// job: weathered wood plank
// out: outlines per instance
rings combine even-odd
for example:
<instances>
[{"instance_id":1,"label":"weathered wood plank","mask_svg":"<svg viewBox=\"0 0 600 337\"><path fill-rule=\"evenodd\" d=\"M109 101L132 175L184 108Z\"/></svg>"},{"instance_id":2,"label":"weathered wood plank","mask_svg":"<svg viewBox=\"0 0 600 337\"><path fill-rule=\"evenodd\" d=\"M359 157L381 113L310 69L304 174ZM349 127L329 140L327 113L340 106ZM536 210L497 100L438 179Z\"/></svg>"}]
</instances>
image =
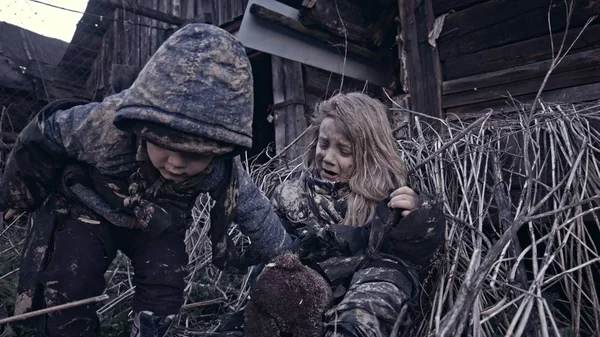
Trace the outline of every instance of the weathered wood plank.
<instances>
[{"instance_id":1,"label":"weathered wood plank","mask_svg":"<svg viewBox=\"0 0 600 337\"><path fill-rule=\"evenodd\" d=\"M450 32L451 26L445 24L444 31L438 40L440 59L443 60L508 44L538 37L548 34L548 7L542 7L529 11L517 14L513 13L511 18L499 22L495 17L501 14L504 19L509 13L494 7L490 7L485 20L496 23L462 34L457 31ZM583 26L590 17L600 13L600 0L587 0L585 1L575 1L575 6L569 27L574 28ZM565 3L561 1L555 1L551 10L551 26L553 32L559 32L564 30L566 26ZM507 0L495 0L479 6L491 6L490 4L499 3ZM463 25L469 25L467 21L476 18L469 16L464 16ZM526 3L520 1L514 3ZM529 7L517 7L521 8L531 8Z\"/></svg>"},{"instance_id":2,"label":"weathered wood plank","mask_svg":"<svg viewBox=\"0 0 600 337\"><path fill-rule=\"evenodd\" d=\"M552 60L548 60L517 67L515 67L504 70L472 76L443 82L443 94L445 95L468 91L479 90L489 87L496 87L504 84L531 79L544 76L552 64ZM600 65L600 49L591 50L567 55L553 72L553 75L567 71Z\"/></svg>"},{"instance_id":3,"label":"weathered wood plank","mask_svg":"<svg viewBox=\"0 0 600 337\"><path fill-rule=\"evenodd\" d=\"M217 1L212 1L211 6L212 4L211 11L213 21L212 24L217 25L221 24L220 23L220 7Z\"/></svg>"},{"instance_id":4,"label":"weathered wood plank","mask_svg":"<svg viewBox=\"0 0 600 337\"><path fill-rule=\"evenodd\" d=\"M284 76L283 69L283 59L279 57L273 56L271 57L272 67L273 99L273 103L276 104L285 101ZM285 128L285 120L284 115L276 111L273 111L274 120L276 153L278 154L282 152L286 145Z\"/></svg>"},{"instance_id":5,"label":"weathered wood plank","mask_svg":"<svg viewBox=\"0 0 600 337\"><path fill-rule=\"evenodd\" d=\"M331 34L340 38L345 38L358 44L368 46L368 34L366 29L376 18L369 17L372 11L364 9L355 1L321 0L316 2L310 7L300 7L299 14L299 20L304 26L329 32ZM378 8L379 3L370 3L371 8Z\"/></svg>"},{"instance_id":6,"label":"weathered wood plank","mask_svg":"<svg viewBox=\"0 0 600 337\"><path fill-rule=\"evenodd\" d=\"M302 64L278 57L271 56L272 68L273 90L273 110L274 116L276 153L279 154L289 145L306 129L307 125L304 108L305 101L302 74ZM292 160L301 157L304 149L304 141L300 140L294 145L289 148L285 154L285 158Z\"/></svg>"},{"instance_id":7,"label":"weathered wood plank","mask_svg":"<svg viewBox=\"0 0 600 337\"><path fill-rule=\"evenodd\" d=\"M432 47L428 42L428 35L433 25L434 19L433 11L431 7L431 0L399 0L400 21L402 25L402 48L406 55L406 62L407 86L410 97L410 104L412 109L419 112L438 117L442 117L441 102L441 92L442 86L441 68L437 49Z\"/></svg>"},{"instance_id":8,"label":"weathered wood plank","mask_svg":"<svg viewBox=\"0 0 600 337\"><path fill-rule=\"evenodd\" d=\"M281 110L286 116L286 146L290 144L299 136L304 132L307 127L307 123L304 106L305 102L302 67L300 63L291 61L283 58L284 84L285 84L286 98L289 102L297 102ZM288 159L293 159L301 157L305 149L305 144L304 140L299 140L291 149ZM276 109L274 113L279 113Z\"/></svg>"},{"instance_id":9,"label":"weathered wood plank","mask_svg":"<svg viewBox=\"0 0 600 337\"><path fill-rule=\"evenodd\" d=\"M189 20L193 19L195 16L195 0L182 0L182 18Z\"/></svg>"},{"instance_id":10,"label":"weathered wood plank","mask_svg":"<svg viewBox=\"0 0 600 337\"><path fill-rule=\"evenodd\" d=\"M370 43L377 48L379 48L390 33L390 27L395 27L395 21L398 14L395 6L391 6L383 9L379 17L373 24L369 26L367 31L369 35L368 37Z\"/></svg>"},{"instance_id":11,"label":"weathered wood plank","mask_svg":"<svg viewBox=\"0 0 600 337\"><path fill-rule=\"evenodd\" d=\"M141 52L141 43L142 45L141 37L142 31L141 20L143 16L137 15L132 15L134 20L132 20L135 24L130 26L130 31L132 35L131 40L132 45L131 48L131 54L127 64L132 66L139 67L141 60L140 56ZM137 0L138 4L144 0Z\"/></svg>"},{"instance_id":12,"label":"weathered wood plank","mask_svg":"<svg viewBox=\"0 0 600 337\"><path fill-rule=\"evenodd\" d=\"M342 87L342 80L341 75L335 73L329 72L306 65L303 65L304 78L304 84L305 92L313 95L322 99L325 99L329 97L334 93L340 91L344 92L353 91L364 91L373 94L376 90L375 85L368 84L365 88L365 81L358 80L346 77L344 78Z\"/></svg>"},{"instance_id":13,"label":"weathered wood plank","mask_svg":"<svg viewBox=\"0 0 600 337\"><path fill-rule=\"evenodd\" d=\"M307 124L310 124L311 119L314 112L314 109L316 105L319 101L323 100L323 98L313 94L305 92L305 114L307 117Z\"/></svg>"},{"instance_id":14,"label":"weathered wood plank","mask_svg":"<svg viewBox=\"0 0 600 337\"><path fill-rule=\"evenodd\" d=\"M150 46L150 55L154 55L153 54L156 50L158 46L158 38L159 32L158 34L159 22L153 19L150 21L150 25L156 28L152 28L150 34L149 40ZM159 4L159 0L151 0L152 5L152 9L153 8L157 9Z\"/></svg>"},{"instance_id":15,"label":"weathered wood plank","mask_svg":"<svg viewBox=\"0 0 600 337\"><path fill-rule=\"evenodd\" d=\"M159 21L159 27L163 29L161 29L157 31L157 49L159 48L166 39L166 30L170 26L163 21ZM171 0L159 0L157 10L162 13L168 13L168 2Z\"/></svg>"},{"instance_id":16,"label":"weathered wood plank","mask_svg":"<svg viewBox=\"0 0 600 337\"><path fill-rule=\"evenodd\" d=\"M229 21L233 20L235 18L244 14L245 6L244 2L241 0L230 0L231 2L231 17Z\"/></svg>"},{"instance_id":17,"label":"weathered wood plank","mask_svg":"<svg viewBox=\"0 0 600 337\"><path fill-rule=\"evenodd\" d=\"M433 8L435 16L446 13L452 10L458 11L487 1L488 0L438 0L433 3Z\"/></svg>"},{"instance_id":18,"label":"weathered wood plank","mask_svg":"<svg viewBox=\"0 0 600 337\"><path fill-rule=\"evenodd\" d=\"M172 0L171 5L171 14L176 17L183 18L182 15L182 0Z\"/></svg>"},{"instance_id":19,"label":"weathered wood plank","mask_svg":"<svg viewBox=\"0 0 600 337\"><path fill-rule=\"evenodd\" d=\"M216 24L216 23L218 19L217 13L216 13L214 8L214 4L212 0L196 0L198 3L198 11L197 15L202 15L203 17L204 22L206 22Z\"/></svg>"},{"instance_id":20,"label":"weathered wood plank","mask_svg":"<svg viewBox=\"0 0 600 337\"><path fill-rule=\"evenodd\" d=\"M508 45L485 50L479 52L445 60L442 65L444 80L451 80L467 76L491 72L549 59L552 57L551 41L549 34L541 37L515 43ZM571 50L572 53L600 47L600 23L589 27L581 33L581 37L576 42ZM581 31L581 29L572 29L567 32L566 44L570 45ZM553 34L553 40L555 47L555 52L559 48L564 32L559 34Z\"/></svg>"},{"instance_id":21,"label":"weathered wood plank","mask_svg":"<svg viewBox=\"0 0 600 337\"><path fill-rule=\"evenodd\" d=\"M335 36L313 29L306 28L303 24L295 20L280 14L265 7L257 4L252 4L250 8L250 13L261 18L275 23L293 30L308 36L316 38L323 41L328 41L331 45L344 47L346 41ZM347 50L352 53L362 56L369 59L376 59L377 55L373 52L367 49L352 43L348 42L347 46Z\"/></svg>"},{"instance_id":22,"label":"weathered wood plank","mask_svg":"<svg viewBox=\"0 0 600 337\"><path fill-rule=\"evenodd\" d=\"M541 98L547 102L560 103L578 103L590 101L594 101L600 99L600 83L593 83L554 90L549 90L541 94ZM490 110L497 112L513 112L518 110L520 106L516 106L509 98L501 98L500 99L490 100L485 102L448 108L446 111L447 115L455 114L462 117L467 117L471 116L476 117ZM513 98L519 105L523 103L526 109L531 106L531 103L537 94L527 94L529 95L514 96Z\"/></svg>"},{"instance_id":23,"label":"weathered wood plank","mask_svg":"<svg viewBox=\"0 0 600 337\"><path fill-rule=\"evenodd\" d=\"M177 16L172 15L167 11L167 7L166 0L161 0L164 6L164 10L158 10L144 6L138 5L129 0L102 0L103 4L111 6L115 8L119 8L134 14L141 15L170 24L177 25L183 24L185 20Z\"/></svg>"},{"instance_id":24,"label":"weathered wood plank","mask_svg":"<svg viewBox=\"0 0 600 337\"><path fill-rule=\"evenodd\" d=\"M493 0L477 5L448 15L445 19L443 30L439 40L440 41L450 40L483 29L519 16L529 12L541 9L547 11L549 4L549 0L531 0L525 1L503 0Z\"/></svg>"},{"instance_id":25,"label":"weathered wood plank","mask_svg":"<svg viewBox=\"0 0 600 337\"><path fill-rule=\"evenodd\" d=\"M112 29L113 30L112 39L113 44L112 48L113 54L112 58L112 62L117 63L122 63L123 39L123 24L122 20L123 18L123 14L121 9L115 9L113 18L115 18ZM103 69L103 73L106 69Z\"/></svg>"},{"instance_id":26,"label":"weathered wood plank","mask_svg":"<svg viewBox=\"0 0 600 337\"><path fill-rule=\"evenodd\" d=\"M227 4L229 0L222 0L220 1L214 1L216 8L216 14L217 12L216 19L217 20L214 24L218 26L219 26L225 22L226 22L227 14Z\"/></svg>"},{"instance_id":27,"label":"weathered wood plank","mask_svg":"<svg viewBox=\"0 0 600 337\"><path fill-rule=\"evenodd\" d=\"M141 24L143 25L140 30L140 68L144 66L149 59L151 53L150 50L150 32L151 28L147 27L151 25L151 19L145 17L141 17L140 20Z\"/></svg>"},{"instance_id":28,"label":"weathered wood plank","mask_svg":"<svg viewBox=\"0 0 600 337\"><path fill-rule=\"evenodd\" d=\"M484 102L510 95L514 97L530 94L535 94L539 89L543 80L543 76L535 78L486 88L452 94L443 96L443 107L445 108ZM545 90L551 90L592 83L600 82L600 64L594 66L553 74L546 83Z\"/></svg>"}]
</instances>

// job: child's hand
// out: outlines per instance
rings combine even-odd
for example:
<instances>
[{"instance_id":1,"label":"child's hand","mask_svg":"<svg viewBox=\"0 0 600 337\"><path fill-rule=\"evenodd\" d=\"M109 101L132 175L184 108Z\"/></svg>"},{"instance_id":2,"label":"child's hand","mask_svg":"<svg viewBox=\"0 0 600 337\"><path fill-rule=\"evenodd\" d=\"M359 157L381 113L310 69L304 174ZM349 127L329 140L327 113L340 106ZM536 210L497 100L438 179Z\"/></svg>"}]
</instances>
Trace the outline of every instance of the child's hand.
<instances>
[{"instance_id":1,"label":"child's hand","mask_svg":"<svg viewBox=\"0 0 600 337\"><path fill-rule=\"evenodd\" d=\"M15 209L9 209L4 212L5 213L0 213L1 214L0 225L0 229L4 228L11 222L16 218L19 213L19 211Z\"/></svg>"},{"instance_id":2,"label":"child's hand","mask_svg":"<svg viewBox=\"0 0 600 337\"><path fill-rule=\"evenodd\" d=\"M391 199L389 203L388 202L388 207L393 208L398 208L405 210L401 212L402 216L407 216L413 209L417 207L419 200L418 194L413 190L406 186L404 186L397 189L390 195Z\"/></svg>"},{"instance_id":3,"label":"child's hand","mask_svg":"<svg viewBox=\"0 0 600 337\"><path fill-rule=\"evenodd\" d=\"M15 219L15 218L19 213L20 212L16 209L8 209L3 215L3 219L6 221L11 221Z\"/></svg>"}]
</instances>

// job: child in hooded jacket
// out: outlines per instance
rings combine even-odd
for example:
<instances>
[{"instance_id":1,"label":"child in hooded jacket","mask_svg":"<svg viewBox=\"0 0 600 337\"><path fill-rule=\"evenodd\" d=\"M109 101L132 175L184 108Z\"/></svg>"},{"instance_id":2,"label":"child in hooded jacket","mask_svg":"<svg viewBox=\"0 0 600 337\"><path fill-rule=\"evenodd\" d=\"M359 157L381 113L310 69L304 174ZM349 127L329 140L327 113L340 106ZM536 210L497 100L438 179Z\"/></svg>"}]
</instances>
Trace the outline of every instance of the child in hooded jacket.
<instances>
[{"instance_id":1,"label":"child in hooded jacket","mask_svg":"<svg viewBox=\"0 0 600 337\"><path fill-rule=\"evenodd\" d=\"M104 274L119 249L131 259L134 270L133 283L136 287L133 302L134 320L130 336L163 336L183 303L184 280L188 258L184 242L185 231L191 222L191 210L199 194L208 192L217 201L212 210L210 235L213 246L213 262L221 268L243 268L250 264L268 260L290 246L291 240L268 201L251 180L235 156L252 145L253 83L250 63L242 45L226 31L211 25L189 24L176 32L160 47L142 70L131 88L96 103L81 105L71 102L58 103L46 108L22 131L9 159L0 184L0 205L7 215L20 211L33 211L28 220L30 230L22 257L15 314L75 301L102 294L105 286ZM45 318L42 334L49 336L97 336L100 327L94 304L49 313ZM232 221L251 239L254 258L243 259L234 248L226 231Z\"/></svg>"},{"instance_id":2,"label":"child in hooded jacket","mask_svg":"<svg viewBox=\"0 0 600 337\"><path fill-rule=\"evenodd\" d=\"M321 272L332 286L336 298L332 308L325 315L325 336L389 337L396 323L404 324L401 313L406 311L418 292L418 275L423 275L430 265L432 258L443 244L445 223L444 217L436 200L422 192L418 193L406 185L407 173L394 140L384 104L362 93L337 94L316 106L314 118L308 134L309 144L305 159L305 170L299 179L287 181L277 187L272 197L272 203L289 233L299 241L301 262ZM396 210L398 222L392 224L390 231L386 233L385 227L392 210Z\"/></svg>"}]
</instances>

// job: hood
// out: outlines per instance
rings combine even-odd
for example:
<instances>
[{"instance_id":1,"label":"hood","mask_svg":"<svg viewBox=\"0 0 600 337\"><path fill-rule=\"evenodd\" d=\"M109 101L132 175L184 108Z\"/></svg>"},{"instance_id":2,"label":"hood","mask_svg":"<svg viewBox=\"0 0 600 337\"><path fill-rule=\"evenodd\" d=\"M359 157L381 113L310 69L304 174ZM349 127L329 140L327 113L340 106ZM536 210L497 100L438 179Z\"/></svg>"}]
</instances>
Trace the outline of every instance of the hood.
<instances>
[{"instance_id":1,"label":"hood","mask_svg":"<svg viewBox=\"0 0 600 337\"><path fill-rule=\"evenodd\" d=\"M244 48L238 40L226 31L213 25L196 23L184 26L167 39L155 53L142 70L132 86L124 92L124 97L117 109L114 121L115 126L124 131L134 132L140 124L152 131L152 124L186 136L179 138L189 142L191 138L199 141L208 140L248 149L252 146L253 97L253 81L251 67ZM157 144L170 148L178 149L178 144ZM169 137L159 137L169 141Z\"/></svg>"}]
</instances>

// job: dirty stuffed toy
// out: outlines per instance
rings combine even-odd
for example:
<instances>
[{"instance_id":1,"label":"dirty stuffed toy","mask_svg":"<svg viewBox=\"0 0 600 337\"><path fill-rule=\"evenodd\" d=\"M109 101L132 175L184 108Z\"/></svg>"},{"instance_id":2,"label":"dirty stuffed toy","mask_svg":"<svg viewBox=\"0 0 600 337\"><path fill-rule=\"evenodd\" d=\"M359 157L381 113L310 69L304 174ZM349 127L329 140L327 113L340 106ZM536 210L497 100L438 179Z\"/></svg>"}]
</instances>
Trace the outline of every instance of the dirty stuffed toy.
<instances>
[{"instance_id":1,"label":"dirty stuffed toy","mask_svg":"<svg viewBox=\"0 0 600 337\"><path fill-rule=\"evenodd\" d=\"M283 333L289 333L293 337L321 337L323 329L323 315L330 305L333 297L329 284L319 273L301 263L296 253L286 252L267 264L258 277L245 309L245 326L248 337L279 336Z\"/></svg>"},{"instance_id":2,"label":"dirty stuffed toy","mask_svg":"<svg viewBox=\"0 0 600 337\"><path fill-rule=\"evenodd\" d=\"M202 193L209 193L216 202L211 212L210 236L213 246L213 262L220 268L242 270L250 264L265 262L289 248L291 240L268 201L252 182L236 156L252 146L253 88L251 67L244 48L232 35L214 25L188 24L170 36L147 63L131 87L98 103L58 102L43 109L22 132L9 158L0 186L0 205L7 215L20 211L32 211L29 220L30 231L21 260L15 315L102 294L105 286L104 274L119 249L131 259L134 270L133 326L131 336L164 336L182 305L188 259L184 239L196 198ZM43 323L42 336L98 336L99 324L94 304L49 313L31 324ZM252 241L254 254L239 257L226 231L233 220Z\"/></svg>"},{"instance_id":3,"label":"dirty stuffed toy","mask_svg":"<svg viewBox=\"0 0 600 337\"><path fill-rule=\"evenodd\" d=\"M418 293L420 276L426 276L431 267L431 262L443 246L445 229L445 219L438 200L422 191L418 192L407 186L406 170L394 141L385 106L379 101L361 93L346 93L337 95L316 105L313 121L308 131L309 144L305 159L305 170L298 179L286 181L277 187L271 199L286 228L300 248L298 252L301 262L316 270L326 278L333 290L334 298L332 306L324 315L325 336L364 337L389 337L396 327L400 328L409 322L410 307ZM243 336L243 327L224 323L220 336ZM273 294L281 292L272 288Z\"/></svg>"}]
</instances>

